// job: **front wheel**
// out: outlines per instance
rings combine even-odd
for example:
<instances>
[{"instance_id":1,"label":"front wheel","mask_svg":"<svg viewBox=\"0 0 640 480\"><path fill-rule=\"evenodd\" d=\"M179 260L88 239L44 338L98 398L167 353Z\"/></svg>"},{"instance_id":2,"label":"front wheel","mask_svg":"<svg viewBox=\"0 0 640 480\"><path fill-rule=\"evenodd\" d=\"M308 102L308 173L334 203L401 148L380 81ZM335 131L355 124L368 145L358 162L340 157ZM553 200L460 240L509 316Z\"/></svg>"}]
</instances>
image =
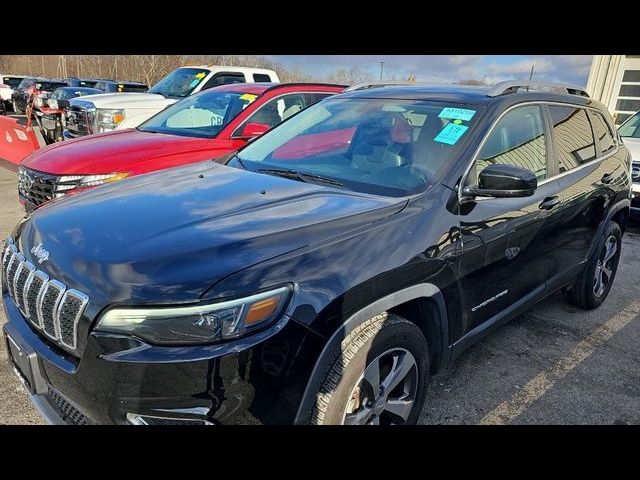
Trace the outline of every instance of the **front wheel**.
<instances>
[{"instance_id":1,"label":"front wheel","mask_svg":"<svg viewBox=\"0 0 640 480\"><path fill-rule=\"evenodd\" d=\"M364 322L346 337L333 355L333 360L317 393L312 419L313 424L374 425L416 424L424 401L424 393L429 377L429 351L426 339L419 328L409 321L395 314L383 313Z\"/></svg>"},{"instance_id":2,"label":"front wheel","mask_svg":"<svg viewBox=\"0 0 640 480\"><path fill-rule=\"evenodd\" d=\"M573 304L584 309L594 309L601 305L608 295L617 271L621 250L622 231L617 223L610 221L607 226L603 235L598 242L586 266L573 287L570 298Z\"/></svg>"}]
</instances>

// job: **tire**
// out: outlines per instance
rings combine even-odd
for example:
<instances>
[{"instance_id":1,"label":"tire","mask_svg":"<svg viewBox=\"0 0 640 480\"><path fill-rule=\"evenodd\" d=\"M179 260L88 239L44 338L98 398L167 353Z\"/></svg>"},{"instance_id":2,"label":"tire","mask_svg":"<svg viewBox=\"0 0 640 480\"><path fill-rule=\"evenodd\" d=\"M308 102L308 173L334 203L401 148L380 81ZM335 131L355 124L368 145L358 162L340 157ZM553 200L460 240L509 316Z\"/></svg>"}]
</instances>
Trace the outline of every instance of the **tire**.
<instances>
[{"instance_id":1,"label":"tire","mask_svg":"<svg viewBox=\"0 0 640 480\"><path fill-rule=\"evenodd\" d=\"M429 379L429 350L427 342L420 329L413 323L395 314L383 313L372 318L357 327L343 341L333 354L333 359L316 395L316 400L311 419L311 424L415 424L422 410L425 389ZM377 365L380 387L375 393L369 378L374 378ZM384 388L385 383L390 387Z\"/></svg>"},{"instance_id":2,"label":"tire","mask_svg":"<svg viewBox=\"0 0 640 480\"><path fill-rule=\"evenodd\" d=\"M616 275L621 249L622 231L617 223L610 221L607 225L584 269L578 278L569 296L571 303L583 309L594 309L600 306L606 298ZM612 253L611 249L616 249Z\"/></svg>"},{"instance_id":3,"label":"tire","mask_svg":"<svg viewBox=\"0 0 640 480\"><path fill-rule=\"evenodd\" d=\"M12 101L12 107L15 114L20 115L23 113L18 107L16 102L14 101Z\"/></svg>"}]
</instances>

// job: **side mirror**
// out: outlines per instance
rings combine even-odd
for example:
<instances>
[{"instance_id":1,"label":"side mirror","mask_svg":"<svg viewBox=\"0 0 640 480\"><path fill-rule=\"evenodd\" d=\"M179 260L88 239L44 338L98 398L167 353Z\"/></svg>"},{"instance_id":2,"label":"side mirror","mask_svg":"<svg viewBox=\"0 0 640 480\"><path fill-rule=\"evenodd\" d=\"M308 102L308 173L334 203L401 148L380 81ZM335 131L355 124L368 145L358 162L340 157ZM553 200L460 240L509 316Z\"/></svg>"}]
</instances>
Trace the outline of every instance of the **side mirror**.
<instances>
[{"instance_id":1,"label":"side mirror","mask_svg":"<svg viewBox=\"0 0 640 480\"><path fill-rule=\"evenodd\" d=\"M537 179L534 173L527 169L511 165L501 164L496 164L489 166L480 172L479 176L478 187L469 186L463 189L464 196L471 198L478 196L482 196L502 198L527 197L533 195L537 187Z\"/></svg>"},{"instance_id":2,"label":"side mirror","mask_svg":"<svg viewBox=\"0 0 640 480\"><path fill-rule=\"evenodd\" d=\"M263 134L271 128L270 126L266 124L248 122L245 126L242 131L241 136L247 138L251 138L259 136Z\"/></svg>"}]
</instances>

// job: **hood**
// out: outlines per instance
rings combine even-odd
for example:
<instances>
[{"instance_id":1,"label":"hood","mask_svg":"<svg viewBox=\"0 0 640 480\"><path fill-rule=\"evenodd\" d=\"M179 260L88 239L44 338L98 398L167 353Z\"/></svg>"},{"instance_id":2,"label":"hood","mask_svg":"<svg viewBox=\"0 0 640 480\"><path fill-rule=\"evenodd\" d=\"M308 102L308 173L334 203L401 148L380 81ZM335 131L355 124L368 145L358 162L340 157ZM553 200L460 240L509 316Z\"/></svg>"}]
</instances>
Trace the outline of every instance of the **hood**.
<instances>
[{"instance_id":1,"label":"hood","mask_svg":"<svg viewBox=\"0 0 640 480\"><path fill-rule=\"evenodd\" d=\"M87 103L91 103L97 108L119 109L138 108L155 108L162 109L171 104L176 102L176 99L167 98L161 95L149 93L107 93L103 94L99 94L84 96L80 98L70 100L70 104L82 106Z\"/></svg>"},{"instance_id":2,"label":"hood","mask_svg":"<svg viewBox=\"0 0 640 480\"><path fill-rule=\"evenodd\" d=\"M157 160L166 157L174 157L178 155L187 155L204 149L211 139L142 132L135 129L126 129L103 134L86 136L63 142L56 143L34 152L23 160L22 164L27 167L39 171L58 175L97 174L128 172L131 166L139 162Z\"/></svg>"},{"instance_id":3,"label":"hood","mask_svg":"<svg viewBox=\"0 0 640 480\"><path fill-rule=\"evenodd\" d=\"M126 179L117 184L104 186L75 197L67 197L39 209L22 223L17 232L20 250L29 258L31 248L39 244L50 253L48 260L39 267L51 277L88 294L91 300L87 313L93 315L109 303L155 304L194 301L220 279L255 264L288 252L325 241L371 224L400 210L406 205L406 199L371 196L255 173L207 162Z\"/></svg>"},{"instance_id":4,"label":"hood","mask_svg":"<svg viewBox=\"0 0 640 480\"><path fill-rule=\"evenodd\" d=\"M632 160L636 162L640 162L640 138L622 137L625 145L629 151L631 155Z\"/></svg>"}]
</instances>

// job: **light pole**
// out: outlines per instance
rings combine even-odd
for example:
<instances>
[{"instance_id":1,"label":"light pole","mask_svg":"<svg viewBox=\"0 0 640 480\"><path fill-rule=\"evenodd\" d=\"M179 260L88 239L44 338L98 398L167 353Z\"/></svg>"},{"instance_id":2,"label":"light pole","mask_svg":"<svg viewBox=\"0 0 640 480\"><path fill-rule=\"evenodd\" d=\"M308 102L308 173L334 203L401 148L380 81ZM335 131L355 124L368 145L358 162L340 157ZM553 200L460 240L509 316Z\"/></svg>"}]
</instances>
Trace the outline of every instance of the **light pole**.
<instances>
[{"instance_id":1,"label":"light pole","mask_svg":"<svg viewBox=\"0 0 640 480\"><path fill-rule=\"evenodd\" d=\"M382 81L383 75L383 70L385 62L384 61L380 61L380 82Z\"/></svg>"}]
</instances>

